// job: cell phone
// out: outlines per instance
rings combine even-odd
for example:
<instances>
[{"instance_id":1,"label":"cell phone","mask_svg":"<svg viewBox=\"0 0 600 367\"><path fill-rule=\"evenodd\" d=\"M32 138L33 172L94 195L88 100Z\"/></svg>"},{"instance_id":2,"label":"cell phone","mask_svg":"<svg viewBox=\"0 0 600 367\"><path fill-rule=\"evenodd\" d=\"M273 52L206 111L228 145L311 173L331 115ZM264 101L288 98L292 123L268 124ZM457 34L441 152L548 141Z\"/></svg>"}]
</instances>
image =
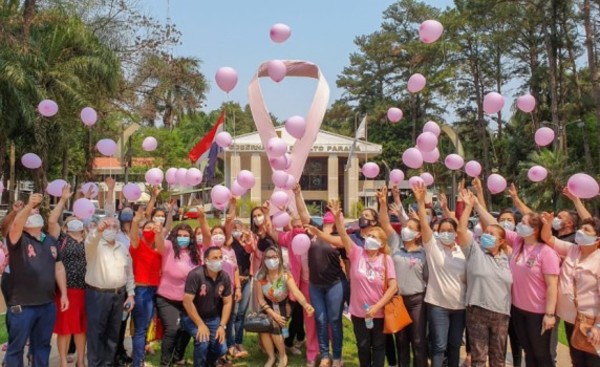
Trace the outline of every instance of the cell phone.
<instances>
[{"instance_id":1,"label":"cell phone","mask_svg":"<svg viewBox=\"0 0 600 367\"><path fill-rule=\"evenodd\" d=\"M12 306L10 307L10 311L14 314L20 314L22 313L22 309L21 305L15 305L17 306Z\"/></svg>"}]
</instances>

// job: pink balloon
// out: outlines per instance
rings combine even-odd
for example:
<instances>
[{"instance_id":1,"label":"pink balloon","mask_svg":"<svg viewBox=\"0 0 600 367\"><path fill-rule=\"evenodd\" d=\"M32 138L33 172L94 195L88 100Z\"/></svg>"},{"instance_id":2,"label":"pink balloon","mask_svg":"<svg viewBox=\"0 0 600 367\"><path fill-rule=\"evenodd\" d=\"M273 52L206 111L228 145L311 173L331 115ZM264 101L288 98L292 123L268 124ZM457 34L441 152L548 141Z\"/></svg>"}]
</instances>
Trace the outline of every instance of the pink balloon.
<instances>
[{"instance_id":1,"label":"pink balloon","mask_svg":"<svg viewBox=\"0 0 600 367\"><path fill-rule=\"evenodd\" d=\"M67 184L66 180L59 179L52 181L48 184L45 191L50 195L56 197L61 197L62 195L62 190Z\"/></svg>"},{"instance_id":2,"label":"pink balloon","mask_svg":"<svg viewBox=\"0 0 600 367\"><path fill-rule=\"evenodd\" d=\"M290 174L288 174L288 178L286 182L286 184L284 188L287 190L291 190L297 182L294 176Z\"/></svg>"},{"instance_id":3,"label":"pink balloon","mask_svg":"<svg viewBox=\"0 0 600 367\"><path fill-rule=\"evenodd\" d=\"M465 170L467 174L471 177L477 177L481 174L482 168L479 162L478 162L474 160L470 160L472 161L467 162L465 166Z\"/></svg>"},{"instance_id":4,"label":"pink balloon","mask_svg":"<svg viewBox=\"0 0 600 367\"><path fill-rule=\"evenodd\" d=\"M420 176L426 186L429 186L433 184L434 182L434 178L430 173L426 172L425 172L420 175Z\"/></svg>"},{"instance_id":5,"label":"pink balloon","mask_svg":"<svg viewBox=\"0 0 600 367\"><path fill-rule=\"evenodd\" d=\"M230 190L233 195L239 197L244 195L247 191L247 190L240 185L237 180L234 180L231 186L231 190Z\"/></svg>"},{"instance_id":6,"label":"pink balloon","mask_svg":"<svg viewBox=\"0 0 600 367\"><path fill-rule=\"evenodd\" d=\"M517 98L517 102L516 103L518 108L522 111L528 113L532 112L535 108L536 106L536 102L535 98L531 95L530 94L526 94Z\"/></svg>"},{"instance_id":7,"label":"pink balloon","mask_svg":"<svg viewBox=\"0 0 600 367\"><path fill-rule=\"evenodd\" d=\"M438 148L435 148L433 151L429 152L422 152L423 161L429 163L434 163L438 161L440 157L440 154Z\"/></svg>"},{"instance_id":8,"label":"pink balloon","mask_svg":"<svg viewBox=\"0 0 600 367\"><path fill-rule=\"evenodd\" d=\"M282 43L284 42L290 37L291 33L291 29L288 25L280 23L277 23L272 26L270 30L270 37L273 42L278 43Z\"/></svg>"},{"instance_id":9,"label":"pink balloon","mask_svg":"<svg viewBox=\"0 0 600 367\"><path fill-rule=\"evenodd\" d=\"M425 184L425 181L419 176L414 176L409 179L409 183L410 187L415 187L418 183L422 183Z\"/></svg>"},{"instance_id":10,"label":"pink balloon","mask_svg":"<svg viewBox=\"0 0 600 367\"><path fill-rule=\"evenodd\" d=\"M252 188L255 184L255 177L253 173L247 170L242 170L238 173L237 180L241 187L248 190L248 189Z\"/></svg>"},{"instance_id":11,"label":"pink balloon","mask_svg":"<svg viewBox=\"0 0 600 367\"><path fill-rule=\"evenodd\" d=\"M438 124L433 121L428 121L424 126L423 128L423 132L430 132L436 135L436 137L439 137L441 130Z\"/></svg>"},{"instance_id":12,"label":"pink balloon","mask_svg":"<svg viewBox=\"0 0 600 367\"><path fill-rule=\"evenodd\" d=\"M142 147L144 151L153 151L157 149L158 144L157 139L151 136L149 136L144 139L142 143Z\"/></svg>"},{"instance_id":13,"label":"pink balloon","mask_svg":"<svg viewBox=\"0 0 600 367\"><path fill-rule=\"evenodd\" d=\"M402 159L403 163L407 166L411 168L416 169L420 168L423 164L423 157L421 152L416 148L408 148L403 152Z\"/></svg>"},{"instance_id":14,"label":"pink balloon","mask_svg":"<svg viewBox=\"0 0 600 367\"><path fill-rule=\"evenodd\" d=\"M128 201L133 202L134 202L140 199L142 192L138 185L133 183L128 183L123 187L122 192L124 196Z\"/></svg>"},{"instance_id":15,"label":"pink balloon","mask_svg":"<svg viewBox=\"0 0 600 367\"><path fill-rule=\"evenodd\" d=\"M530 181L535 182L539 182L544 180L547 176L547 171L544 167L537 165L539 166L534 166L529 169L528 172L528 177Z\"/></svg>"},{"instance_id":16,"label":"pink balloon","mask_svg":"<svg viewBox=\"0 0 600 367\"><path fill-rule=\"evenodd\" d=\"M535 136L535 141L537 145L541 147L546 146L553 142L555 135L554 131L550 128L546 127L541 127L536 131Z\"/></svg>"},{"instance_id":17,"label":"pink balloon","mask_svg":"<svg viewBox=\"0 0 600 367\"><path fill-rule=\"evenodd\" d=\"M220 89L227 93L234 89L237 83L238 79L238 75L236 70L230 67L220 67L216 73L215 78L216 82Z\"/></svg>"},{"instance_id":18,"label":"pink balloon","mask_svg":"<svg viewBox=\"0 0 600 367\"><path fill-rule=\"evenodd\" d=\"M179 168L175 174L176 180L176 182L178 185L185 186L187 185L187 172L188 170L184 168Z\"/></svg>"},{"instance_id":19,"label":"pink balloon","mask_svg":"<svg viewBox=\"0 0 600 367\"><path fill-rule=\"evenodd\" d=\"M411 93L417 93L424 89L426 85L426 79L423 75L419 73L415 73L409 78L407 88Z\"/></svg>"},{"instance_id":20,"label":"pink balloon","mask_svg":"<svg viewBox=\"0 0 600 367\"><path fill-rule=\"evenodd\" d=\"M445 164L448 169L453 170L457 170L463 167L464 163L464 160L460 155L456 154L449 154L445 159Z\"/></svg>"},{"instance_id":21,"label":"pink balloon","mask_svg":"<svg viewBox=\"0 0 600 367\"><path fill-rule=\"evenodd\" d=\"M227 148L233 143L233 139L230 133L226 132L227 131L223 131L219 133L218 133L215 139L218 146L222 148Z\"/></svg>"},{"instance_id":22,"label":"pink balloon","mask_svg":"<svg viewBox=\"0 0 600 367\"><path fill-rule=\"evenodd\" d=\"M296 139L300 139L304 136L306 125L305 119L301 116L296 116L291 117L286 120L285 124L285 128L288 133Z\"/></svg>"},{"instance_id":23,"label":"pink balloon","mask_svg":"<svg viewBox=\"0 0 600 367\"><path fill-rule=\"evenodd\" d=\"M401 109L394 107L392 107L388 109L387 113L387 117L390 122L394 123L400 121L403 117L403 113Z\"/></svg>"},{"instance_id":24,"label":"pink balloon","mask_svg":"<svg viewBox=\"0 0 600 367\"><path fill-rule=\"evenodd\" d=\"M280 170L275 170L272 175L272 181L275 186L279 188L284 188L288 179L288 175L289 174L284 171Z\"/></svg>"},{"instance_id":25,"label":"pink balloon","mask_svg":"<svg viewBox=\"0 0 600 367\"><path fill-rule=\"evenodd\" d=\"M282 157L270 157L269 160L271 167L275 170L285 170L287 169L288 161L287 161L285 156L280 156Z\"/></svg>"},{"instance_id":26,"label":"pink balloon","mask_svg":"<svg viewBox=\"0 0 600 367\"><path fill-rule=\"evenodd\" d=\"M419 32L420 40L425 43L430 44L436 42L441 36L443 32L444 28L440 22L436 20L426 20L421 24L419 28Z\"/></svg>"},{"instance_id":27,"label":"pink balloon","mask_svg":"<svg viewBox=\"0 0 600 367\"><path fill-rule=\"evenodd\" d=\"M418 149L422 152L430 152L434 150L437 146L438 142L438 138L437 137L434 133L430 132L422 132L417 138L417 145Z\"/></svg>"},{"instance_id":28,"label":"pink balloon","mask_svg":"<svg viewBox=\"0 0 600 367\"><path fill-rule=\"evenodd\" d=\"M151 185L157 186L161 184L163 180L164 176L163 171L158 168L151 168L146 172L145 177L146 182Z\"/></svg>"},{"instance_id":29,"label":"pink balloon","mask_svg":"<svg viewBox=\"0 0 600 367\"><path fill-rule=\"evenodd\" d=\"M368 162L363 165L362 170L361 170L364 176L368 178L374 178L378 176L380 171L379 167L376 163L372 162Z\"/></svg>"},{"instance_id":30,"label":"pink balloon","mask_svg":"<svg viewBox=\"0 0 600 367\"><path fill-rule=\"evenodd\" d=\"M393 185L399 185L404 179L404 173L402 170L398 169L393 169L390 173L390 181L391 181Z\"/></svg>"},{"instance_id":31,"label":"pink balloon","mask_svg":"<svg viewBox=\"0 0 600 367\"><path fill-rule=\"evenodd\" d=\"M484 111L488 114L495 114L499 112L503 107L505 102L503 96L496 92L490 92L484 97L483 106Z\"/></svg>"},{"instance_id":32,"label":"pink balloon","mask_svg":"<svg viewBox=\"0 0 600 367\"><path fill-rule=\"evenodd\" d=\"M166 175L166 180L169 185L173 185L177 183L177 179L176 174L178 170L177 168L171 167L166 172L165 177Z\"/></svg>"},{"instance_id":33,"label":"pink balloon","mask_svg":"<svg viewBox=\"0 0 600 367\"><path fill-rule=\"evenodd\" d=\"M270 201L272 204L280 209L287 207L289 203L290 199L288 194L284 191L275 191L271 196Z\"/></svg>"},{"instance_id":34,"label":"pink balloon","mask_svg":"<svg viewBox=\"0 0 600 367\"><path fill-rule=\"evenodd\" d=\"M231 197L231 193L229 189L226 187L222 185L215 185L211 190L211 198L213 205L223 205L228 203Z\"/></svg>"},{"instance_id":35,"label":"pink balloon","mask_svg":"<svg viewBox=\"0 0 600 367\"><path fill-rule=\"evenodd\" d=\"M586 174L582 173L578 173L570 177L568 181L567 186L572 194L579 198L584 199L589 199L593 198L597 196L600 190L598 183L594 178Z\"/></svg>"},{"instance_id":36,"label":"pink balloon","mask_svg":"<svg viewBox=\"0 0 600 367\"><path fill-rule=\"evenodd\" d=\"M97 142L96 147L98 151L102 154L106 156L111 156L115 154L117 147L116 143L111 139L102 139Z\"/></svg>"},{"instance_id":37,"label":"pink balloon","mask_svg":"<svg viewBox=\"0 0 600 367\"><path fill-rule=\"evenodd\" d=\"M84 184L83 183L81 190L84 194L87 194L90 190L91 188L91 194L90 198L92 198L92 199L97 197L99 192L99 188L97 184L93 182L88 182Z\"/></svg>"},{"instance_id":38,"label":"pink balloon","mask_svg":"<svg viewBox=\"0 0 600 367\"><path fill-rule=\"evenodd\" d=\"M38 106L38 110L41 115L47 117L51 117L57 114L58 110L58 106L56 102L52 100L48 99L41 101Z\"/></svg>"},{"instance_id":39,"label":"pink balloon","mask_svg":"<svg viewBox=\"0 0 600 367\"><path fill-rule=\"evenodd\" d=\"M80 198L74 202L73 207L73 214L80 219L84 220L89 218L93 216L95 212L95 207L93 203L89 199L85 198Z\"/></svg>"},{"instance_id":40,"label":"pink balloon","mask_svg":"<svg viewBox=\"0 0 600 367\"><path fill-rule=\"evenodd\" d=\"M283 61L279 60L270 60L267 66L267 71L269 76L272 80L276 82L280 82L285 78L287 71L287 67Z\"/></svg>"},{"instance_id":41,"label":"pink balloon","mask_svg":"<svg viewBox=\"0 0 600 367\"><path fill-rule=\"evenodd\" d=\"M311 241L309 237L305 234L304 233L300 233L300 234L295 235L292 240L292 249L294 253L294 255L298 256L302 256L308 253L308 251L310 247Z\"/></svg>"},{"instance_id":42,"label":"pink balloon","mask_svg":"<svg viewBox=\"0 0 600 367\"><path fill-rule=\"evenodd\" d=\"M275 213L272 217L272 221L275 228L282 228L288 225L291 219L288 213L284 211L282 211Z\"/></svg>"},{"instance_id":43,"label":"pink balloon","mask_svg":"<svg viewBox=\"0 0 600 367\"><path fill-rule=\"evenodd\" d=\"M497 194L502 192L506 189L507 185L506 179L502 176L498 174L492 174L488 177L487 182L487 186L489 190L492 194Z\"/></svg>"},{"instance_id":44,"label":"pink balloon","mask_svg":"<svg viewBox=\"0 0 600 367\"><path fill-rule=\"evenodd\" d=\"M284 156L287 151L287 145L283 139L276 137L270 138L267 144L267 151L270 157L279 157Z\"/></svg>"},{"instance_id":45,"label":"pink balloon","mask_svg":"<svg viewBox=\"0 0 600 367\"><path fill-rule=\"evenodd\" d=\"M84 107L86 108L83 108L80 114L80 117L83 123L87 126L92 126L96 123L97 119L97 113L93 108L89 107Z\"/></svg>"},{"instance_id":46,"label":"pink balloon","mask_svg":"<svg viewBox=\"0 0 600 367\"><path fill-rule=\"evenodd\" d=\"M203 177L202 172L198 169L194 167L187 170L186 175L186 182L188 186L195 186L199 185L202 181Z\"/></svg>"},{"instance_id":47,"label":"pink balloon","mask_svg":"<svg viewBox=\"0 0 600 367\"><path fill-rule=\"evenodd\" d=\"M213 206L217 209L221 211L225 211L226 207L227 207L227 203L221 203L223 204L218 203L220 204L213 203Z\"/></svg>"},{"instance_id":48,"label":"pink balloon","mask_svg":"<svg viewBox=\"0 0 600 367\"><path fill-rule=\"evenodd\" d=\"M36 169L41 167L42 163L42 162L41 158L37 155L33 153L25 153L21 158L21 162L23 166L29 169Z\"/></svg>"}]
</instances>

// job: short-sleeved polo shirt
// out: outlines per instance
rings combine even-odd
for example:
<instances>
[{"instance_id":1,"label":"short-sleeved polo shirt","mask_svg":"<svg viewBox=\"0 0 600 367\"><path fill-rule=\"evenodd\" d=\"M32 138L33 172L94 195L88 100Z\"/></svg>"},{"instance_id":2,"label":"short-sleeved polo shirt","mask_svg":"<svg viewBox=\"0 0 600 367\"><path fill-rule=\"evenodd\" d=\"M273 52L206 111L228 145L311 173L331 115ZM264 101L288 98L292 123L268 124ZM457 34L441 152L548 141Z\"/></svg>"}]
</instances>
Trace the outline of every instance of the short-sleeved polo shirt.
<instances>
[{"instance_id":1,"label":"short-sleeved polo shirt","mask_svg":"<svg viewBox=\"0 0 600 367\"><path fill-rule=\"evenodd\" d=\"M215 281L211 278L205 265L193 269L187 276L184 293L194 295L193 302L199 315L203 319L210 319L221 316L221 312L223 308L223 298L231 295L231 281L225 271L219 271Z\"/></svg>"}]
</instances>

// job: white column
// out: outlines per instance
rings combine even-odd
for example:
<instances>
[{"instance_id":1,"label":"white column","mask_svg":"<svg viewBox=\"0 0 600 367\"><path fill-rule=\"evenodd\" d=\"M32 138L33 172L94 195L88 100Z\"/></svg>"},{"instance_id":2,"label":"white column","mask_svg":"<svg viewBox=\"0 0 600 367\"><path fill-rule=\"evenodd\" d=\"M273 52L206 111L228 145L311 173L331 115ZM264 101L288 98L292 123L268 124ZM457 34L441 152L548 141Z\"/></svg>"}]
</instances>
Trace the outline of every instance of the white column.
<instances>
[{"instance_id":1,"label":"white column","mask_svg":"<svg viewBox=\"0 0 600 367\"><path fill-rule=\"evenodd\" d=\"M251 189L250 193L251 201L257 203L262 204L262 199L261 195L262 189L262 177L261 157L260 153L254 152L251 156L251 166L250 171L254 174L255 178L255 185Z\"/></svg>"},{"instance_id":2,"label":"white column","mask_svg":"<svg viewBox=\"0 0 600 367\"><path fill-rule=\"evenodd\" d=\"M352 211L358 201L359 176L358 161L358 157L352 157L349 169L345 173L345 179L344 186L345 190L344 195L344 211L348 218L352 213Z\"/></svg>"},{"instance_id":3,"label":"white column","mask_svg":"<svg viewBox=\"0 0 600 367\"><path fill-rule=\"evenodd\" d=\"M327 182L328 199L339 199L339 192L338 187L339 182L338 169L338 154L330 154L328 157L328 177Z\"/></svg>"},{"instance_id":4,"label":"white column","mask_svg":"<svg viewBox=\"0 0 600 367\"><path fill-rule=\"evenodd\" d=\"M228 156L229 162L229 179L230 185L234 182L237 177L238 174L241 169L241 157L240 159L239 153L232 153ZM230 187L232 186L227 186Z\"/></svg>"}]
</instances>

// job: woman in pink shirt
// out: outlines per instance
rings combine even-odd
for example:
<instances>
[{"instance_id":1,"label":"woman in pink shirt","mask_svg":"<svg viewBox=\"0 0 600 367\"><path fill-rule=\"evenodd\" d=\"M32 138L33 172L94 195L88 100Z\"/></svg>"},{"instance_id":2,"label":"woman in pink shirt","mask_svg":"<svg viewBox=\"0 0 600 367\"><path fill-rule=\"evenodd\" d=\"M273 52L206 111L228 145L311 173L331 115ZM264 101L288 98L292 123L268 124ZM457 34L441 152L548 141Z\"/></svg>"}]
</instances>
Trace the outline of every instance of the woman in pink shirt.
<instances>
[{"instance_id":1,"label":"woman in pink shirt","mask_svg":"<svg viewBox=\"0 0 600 367\"><path fill-rule=\"evenodd\" d=\"M600 345L600 219L588 217L582 221L581 225L575 236L575 244L561 240L553 236L551 223L554 218L553 214L543 213L543 223L542 238L549 247L553 248L560 257L564 258L560 271L558 293L557 314L564 322L568 341L574 332L580 332L574 328L577 312L595 319L595 326L589 330L590 336L587 341L599 347ZM600 366L600 356L584 352L569 345L573 367L579 367Z\"/></svg>"},{"instance_id":2,"label":"woman in pink shirt","mask_svg":"<svg viewBox=\"0 0 600 367\"><path fill-rule=\"evenodd\" d=\"M193 236L193 230L189 225L182 223L175 227L164 243L164 247L158 249L162 256L162 274L157 292L156 304L158 315L164 327L164 332L161 349L161 366L169 366L183 360L186 348L191 336L179 326L179 316L183 309L183 299L185 282L188 274L191 270L200 265L200 256L198 247Z\"/></svg>"},{"instance_id":3,"label":"woman in pink shirt","mask_svg":"<svg viewBox=\"0 0 600 367\"><path fill-rule=\"evenodd\" d=\"M342 240L342 244L350 260L350 278L351 294L349 310L352 316L352 322L357 344L360 367L383 367L385 362L385 336L383 332L383 308L398 291L394 265L392 260L388 254L387 234L379 227L372 227L366 234L364 248L357 246L347 234L341 213L339 201L335 200L331 202L330 209L336 220L336 228ZM388 289L384 292L385 281Z\"/></svg>"}]
</instances>

